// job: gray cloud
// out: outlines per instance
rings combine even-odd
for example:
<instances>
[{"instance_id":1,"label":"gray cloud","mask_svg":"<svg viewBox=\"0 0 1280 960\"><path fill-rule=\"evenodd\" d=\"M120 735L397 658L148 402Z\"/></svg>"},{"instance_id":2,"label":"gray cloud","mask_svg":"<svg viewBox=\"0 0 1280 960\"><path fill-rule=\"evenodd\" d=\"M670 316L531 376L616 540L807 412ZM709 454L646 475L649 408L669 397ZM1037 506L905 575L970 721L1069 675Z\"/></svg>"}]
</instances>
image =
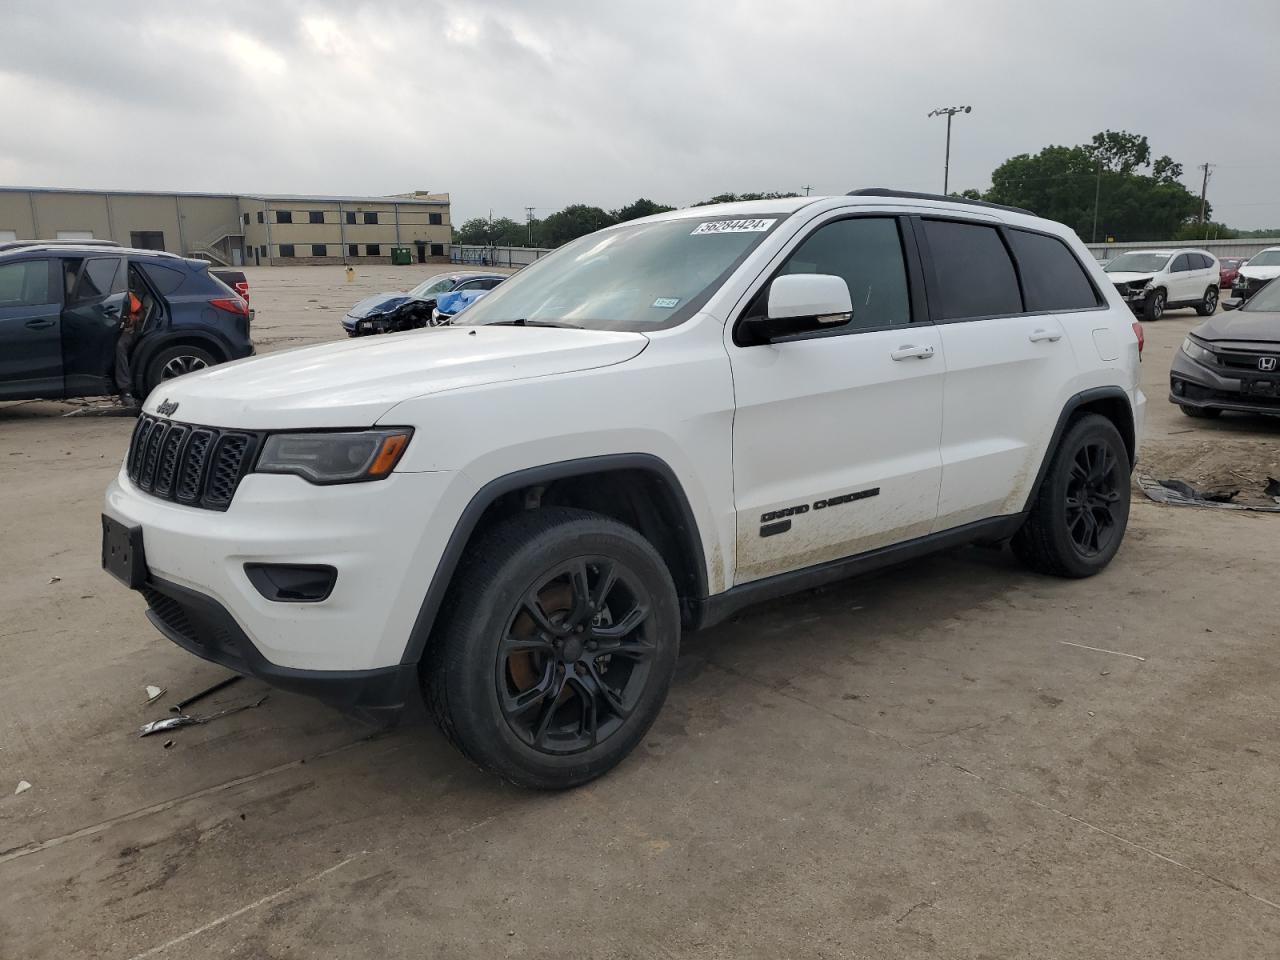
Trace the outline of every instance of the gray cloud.
<instances>
[{"instance_id":1,"label":"gray cloud","mask_svg":"<svg viewBox=\"0 0 1280 960\"><path fill-rule=\"evenodd\" d=\"M488 212L519 217L527 203L546 213L574 200L614 207L642 195L679 205L725 190L813 189L833 193L871 184L937 191L941 186L943 123L924 116L935 105L973 103L954 128L952 186L982 186L1002 159L1052 143L1077 144L1104 127L1140 132L1186 167L1188 185L1197 190L1196 163L1218 162L1209 193L1218 218L1243 227L1280 225L1280 132L1271 121L1280 72L1272 49L1280 32L1280 6L1272 0L1240 0L1221 14L1201 0L1149 3L1079 0L1069 3L843 0L625 3L443 0L399 6L335 2L182 6L144 3L18 5L7 10L0 44L1 183L31 185L320 193L380 193L419 189L451 190L458 219Z\"/></svg>"}]
</instances>

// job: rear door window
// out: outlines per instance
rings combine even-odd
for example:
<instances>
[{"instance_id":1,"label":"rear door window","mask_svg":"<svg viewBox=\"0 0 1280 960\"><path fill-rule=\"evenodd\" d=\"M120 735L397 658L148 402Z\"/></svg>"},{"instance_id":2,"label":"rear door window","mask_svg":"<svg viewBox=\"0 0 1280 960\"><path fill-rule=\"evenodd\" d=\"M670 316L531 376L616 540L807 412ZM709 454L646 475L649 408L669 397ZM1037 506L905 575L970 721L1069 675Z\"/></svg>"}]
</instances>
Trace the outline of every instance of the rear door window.
<instances>
[{"instance_id":1,"label":"rear door window","mask_svg":"<svg viewBox=\"0 0 1280 960\"><path fill-rule=\"evenodd\" d=\"M1018 262L1028 311L1063 311L1088 309L1099 306L1098 296L1078 260L1063 241L1055 237L1012 228L1007 234Z\"/></svg>"},{"instance_id":2,"label":"rear door window","mask_svg":"<svg viewBox=\"0 0 1280 960\"><path fill-rule=\"evenodd\" d=\"M49 274L49 260L31 260L0 265L0 309L13 307L45 305L57 301L58 297L50 295Z\"/></svg>"},{"instance_id":3,"label":"rear door window","mask_svg":"<svg viewBox=\"0 0 1280 960\"><path fill-rule=\"evenodd\" d=\"M997 230L991 226L961 222L926 219L922 221L936 280L937 311L942 319L957 320L1016 314L1024 310L1013 263Z\"/></svg>"}]
</instances>

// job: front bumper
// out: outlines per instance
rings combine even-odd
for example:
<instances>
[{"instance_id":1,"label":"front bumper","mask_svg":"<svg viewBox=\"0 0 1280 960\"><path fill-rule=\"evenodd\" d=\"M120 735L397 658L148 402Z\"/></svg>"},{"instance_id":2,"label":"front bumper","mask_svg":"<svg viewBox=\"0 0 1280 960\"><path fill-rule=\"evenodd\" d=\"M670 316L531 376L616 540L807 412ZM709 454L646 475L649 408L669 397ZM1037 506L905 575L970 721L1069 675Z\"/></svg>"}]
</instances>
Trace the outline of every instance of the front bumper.
<instances>
[{"instance_id":1,"label":"front bumper","mask_svg":"<svg viewBox=\"0 0 1280 960\"><path fill-rule=\"evenodd\" d=\"M1179 350L1175 355L1171 366L1169 399L1171 403L1196 409L1212 409L1270 415L1280 415L1280 375L1243 376L1239 371L1216 371L1192 360Z\"/></svg>"},{"instance_id":2,"label":"front bumper","mask_svg":"<svg viewBox=\"0 0 1280 960\"><path fill-rule=\"evenodd\" d=\"M417 665L401 663L420 605L447 538L428 521L456 473L398 473L378 482L316 487L294 476L249 474L241 482L227 512L185 506L143 493L121 472L107 490L104 513L128 527L141 527L147 577L141 589L149 604L151 621L171 640L198 655L291 689L303 689L331 702L362 708L384 707L410 687L405 676ZM332 592L321 602L282 602L265 598L246 573L245 563L328 565L338 570Z\"/></svg>"}]
</instances>

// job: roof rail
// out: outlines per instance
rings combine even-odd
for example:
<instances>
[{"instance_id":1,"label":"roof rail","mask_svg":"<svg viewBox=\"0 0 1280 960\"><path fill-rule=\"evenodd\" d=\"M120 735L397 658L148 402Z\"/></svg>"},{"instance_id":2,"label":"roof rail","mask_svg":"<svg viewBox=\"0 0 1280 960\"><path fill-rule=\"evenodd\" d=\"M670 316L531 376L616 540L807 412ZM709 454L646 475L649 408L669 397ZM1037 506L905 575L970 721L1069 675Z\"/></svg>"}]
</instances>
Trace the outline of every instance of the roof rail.
<instances>
[{"instance_id":1,"label":"roof rail","mask_svg":"<svg viewBox=\"0 0 1280 960\"><path fill-rule=\"evenodd\" d=\"M1038 216L1031 211L1022 208L966 198L926 193L895 190L887 188L864 188L851 191L846 195L919 199L962 204L1002 210L1032 216Z\"/></svg>"},{"instance_id":2,"label":"roof rail","mask_svg":"<svg viewBox=\"0 0 1280 960\"><path fill-rule=\"evenodd\" d=\"M17 240L0 242L0 251L4 251L31 247L54 246L95 246L118 247L122 246L117 242L108 240L88 239L48 239L46 240Z\"/></svg>"}]
</instances>

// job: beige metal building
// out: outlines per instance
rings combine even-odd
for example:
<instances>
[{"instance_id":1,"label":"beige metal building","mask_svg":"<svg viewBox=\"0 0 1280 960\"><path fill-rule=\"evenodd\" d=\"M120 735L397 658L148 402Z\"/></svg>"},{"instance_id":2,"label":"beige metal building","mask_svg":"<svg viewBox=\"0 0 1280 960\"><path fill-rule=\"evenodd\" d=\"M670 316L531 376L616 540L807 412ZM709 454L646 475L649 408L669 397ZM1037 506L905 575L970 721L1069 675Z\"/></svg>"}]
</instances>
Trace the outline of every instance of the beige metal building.
<instances>
[{"instance_id":1,"label":"beige metal building","mask_svg":"<svg viewBox=\"0 0 1280 960\"><path fill-rule=\"evenodd\" d=\"M383 197L208 194L0 187L0 241L18 239L109 239L127 245L204 258L225 265L391 263L392 247L406 247L413 262L448 260L451 240L450 195L422 192Z\"/></svg>"}]
</instances>

